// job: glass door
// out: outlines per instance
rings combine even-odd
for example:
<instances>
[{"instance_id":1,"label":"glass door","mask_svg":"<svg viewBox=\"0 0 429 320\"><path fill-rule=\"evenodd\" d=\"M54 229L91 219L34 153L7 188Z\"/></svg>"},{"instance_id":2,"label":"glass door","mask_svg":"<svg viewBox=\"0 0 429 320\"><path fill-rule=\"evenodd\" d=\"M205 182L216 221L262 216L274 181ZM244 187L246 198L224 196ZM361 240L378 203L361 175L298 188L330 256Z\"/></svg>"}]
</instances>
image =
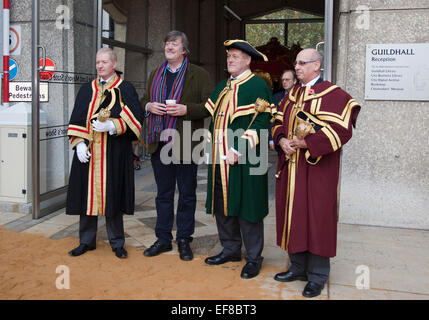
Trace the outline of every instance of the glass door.
<instances>
[{"instance_id":1,"label":"glass door","mask_svg":"<svg viewBox=\"0 0 429 320\"><path fill-rule=\"evenodd\" d=\"M101 14L102 0L71 0L39 1L35 0L33 6L32 82L34 90L32 105L33 132L32 143L33 200L33 218L37 219L56 210L65 206L66 195L71 161L73 154L67 136L68 123L77 93L82 84L90 81L96 76L95 61L96 52L101 45ZM41 99L36 98L40 93Z\"/></svg>"}]
</instances>

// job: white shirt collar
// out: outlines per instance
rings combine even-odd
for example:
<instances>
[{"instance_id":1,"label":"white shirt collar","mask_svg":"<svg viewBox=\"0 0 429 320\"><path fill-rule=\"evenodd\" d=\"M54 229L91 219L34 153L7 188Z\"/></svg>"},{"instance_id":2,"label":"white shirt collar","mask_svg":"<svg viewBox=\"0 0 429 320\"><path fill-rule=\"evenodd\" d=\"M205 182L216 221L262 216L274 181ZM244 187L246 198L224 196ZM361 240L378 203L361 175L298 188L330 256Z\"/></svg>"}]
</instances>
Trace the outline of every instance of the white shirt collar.
<instances>
[{"instance_id":1,"label":"white shirt collar","mask_svg":"<svg viewBox=\"0 0 429 320\"><path fill-rule=\"evenodd\" d=\"M249 69L246 70L242 73L236 77L235 78L231 76L230 78L231 80L235 80L240 78L246 73L251 70Z\"/></svg>"},{"instance_id":2,"label":"white shirt collar","mask_svg":"<svg viewBox=\"0 0 429 320\"><path fill-rule=\"evenodd\" d=\"M113 77L115 74L114 72L107 80L104 80L101 76L100 79L100 83L103 81L107 82L106 83L110 81Z\"/></svg>"},{"instance_id":3,"label":"white shirt collar","mask_svg":"<svg viewBox=\"0 0 429 320\"><path fill-rule=\"evenodd\" d=\"M184 59L181 64L176 68L177 69L173 71L173 69L171 67L170 63L167 64L167 70L171 72L172 73L177 73L180 69L184 61Z\"/></svg>"},{"instance_id":4,"label":"white shirt collar","mask_svg":"<svg viewBox=\"0 0 429 320\"><path fill-rule=\"evenodd\" d=\"M312 86L320 79L320 75L317 76L317 77L306 84L301 84L302 87L311 86Z\"/></svg>"}]
</instances>

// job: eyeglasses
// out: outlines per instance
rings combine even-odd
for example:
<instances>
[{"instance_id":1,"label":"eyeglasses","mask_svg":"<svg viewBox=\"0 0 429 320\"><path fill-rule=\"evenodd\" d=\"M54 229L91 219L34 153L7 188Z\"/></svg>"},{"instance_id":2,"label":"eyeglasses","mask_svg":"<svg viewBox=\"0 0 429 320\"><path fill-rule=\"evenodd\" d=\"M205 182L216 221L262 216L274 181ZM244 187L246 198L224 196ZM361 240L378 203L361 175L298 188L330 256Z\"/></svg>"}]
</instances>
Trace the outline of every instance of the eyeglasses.
<instances>
[{"instance_id":1,"label":"eyeglasses","mask_svg":"<svg viewBox=\"0 0 429 320\"><path fill-rule=\"evenodd\" d=\"M313 60L309 61L295 61L293 64L294 68L297 65L303 66L309 63L312 63L318 61L316 60Z\"/></svg>"}]
</instances>

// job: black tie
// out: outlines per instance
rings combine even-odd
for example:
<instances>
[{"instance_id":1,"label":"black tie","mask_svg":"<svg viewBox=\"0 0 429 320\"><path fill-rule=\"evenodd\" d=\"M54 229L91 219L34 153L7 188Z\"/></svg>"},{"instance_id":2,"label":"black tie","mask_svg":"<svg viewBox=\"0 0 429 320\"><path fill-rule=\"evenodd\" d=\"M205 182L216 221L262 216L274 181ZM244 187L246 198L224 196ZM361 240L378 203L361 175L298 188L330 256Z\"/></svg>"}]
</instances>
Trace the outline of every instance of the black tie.
<instances>
[{"instance_id":1,"label":"black tie","mask_svg":"<svg viewBox=\"0 0 429 320\"><path fill-rule=\"evenodd\" d=\"M102 86L106 84L106 81L102 81L100 82Z\"/></svg>"}]
</instances>

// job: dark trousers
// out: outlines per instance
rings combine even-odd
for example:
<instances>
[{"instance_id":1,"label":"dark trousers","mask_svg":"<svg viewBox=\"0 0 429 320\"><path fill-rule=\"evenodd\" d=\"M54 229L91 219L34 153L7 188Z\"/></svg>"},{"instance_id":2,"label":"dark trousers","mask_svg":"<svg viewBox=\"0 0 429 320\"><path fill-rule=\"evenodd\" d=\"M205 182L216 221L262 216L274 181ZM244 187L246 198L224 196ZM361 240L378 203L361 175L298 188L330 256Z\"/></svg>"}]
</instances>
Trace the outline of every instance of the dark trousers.
<instances>
[{"instance_id":1,"label":"dark trousers","mask_svg":"<svg viewBox=\"0 0 429 320\"><path fill-rule=\"evenodd\" d=\"M300 252L302 253L289 254L290 262L289 270L297 274L307 274L308 280L316 283L320 285L324 285L328 279L330 270L330 258L324 257L308 252Z\"/></svg>"},{"instance_id":2,"label":"dark trousers","mask_svg":"<svg viewBox=\"0 0 429 320\"><path fill-rule=\"evenodd\" d=\"M220 242L223 248L223 252L227 255L241 255L241 247L243 242L246 249L246 254L245 258L247 262L252 262L261 265L263 260L262 254L264 242L264 229L262 220L256 223L249 222L241 217L233 216L225 216L224 212L223 195L219 165L216 165L215 174L214 205L214 209L219 237Z\"/></svg>"},{"instance_id":3,"label":"dark trousers","mask_svg":"<svg viewBox=\"0 0 429 320\"><path fill-rule=\"evenodd\" d=\"M118 214L112 217L105 217L106 221L106 226L109 242L112 248L119 248L124 246L125 242L124 228L123 221L123 214ZM79 222L79 232L80 244L85 244L92 247L96 247L96 238L97 232L98 216L81 215Z\"/></svg>"},{"instance_id":4,"label":"dark trousers","mask_svg":"<svg viewBox=\"0 0 429 320\"><path fill-rule=\"evenodd\" d=\"M163 164L160 155L160 150L166 144L160 143L158 149L151 157L151 161L157 186L157 196L155 200L156 204L157 216L155 231L156 236L161 243L170 244L173 238L172 233L174 218L174 196L177 182L179 194L176 219L177 229L176 240L183 239L191 242L195 227L196 194L197 182L197 171L198 167L195 163L187 164L172 164Z\"/></svg>"}]
</instances>

